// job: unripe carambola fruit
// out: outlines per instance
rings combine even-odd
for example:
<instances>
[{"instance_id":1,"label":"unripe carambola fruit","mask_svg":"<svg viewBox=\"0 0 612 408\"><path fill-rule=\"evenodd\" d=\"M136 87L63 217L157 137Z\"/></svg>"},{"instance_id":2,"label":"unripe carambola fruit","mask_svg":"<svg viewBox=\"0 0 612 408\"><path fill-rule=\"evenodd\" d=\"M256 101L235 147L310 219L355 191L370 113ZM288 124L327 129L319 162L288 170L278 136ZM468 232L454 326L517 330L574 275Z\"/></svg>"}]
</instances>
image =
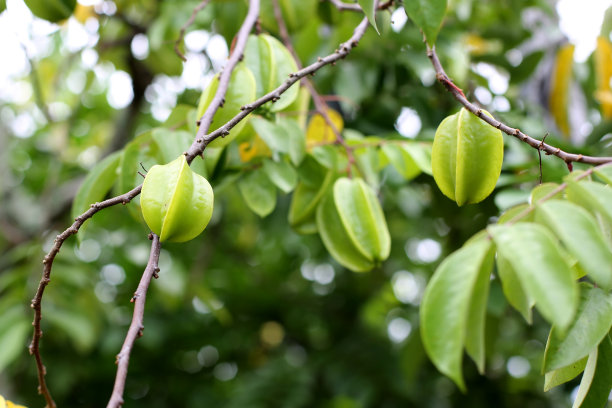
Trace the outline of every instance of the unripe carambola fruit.
<instances>
[{"instance_id":1,"label":"unripe carambola fruit","mask_svg":"<svg viewBox=\"0 0 612 408\"><path fill-rule=\"evenodd\" d=\"M193 239L205 229L212 215L214 195L211 187L207 180L198 174L192 171L183 154L173 161L165 165L155 165L148 172L143 183L141 195L141 207L143 216L150 229L160 237L160 241L183 242Z\"/></svg>"},{"instance_id":2,"label":"unripe carambola fruit","mask_svg":"<svg viewBox=\"0 0 612 408\"><path fill-rule=\"evenodd\" d=\"M493 190L500 175L503 157L503 139L501 131L487 124L463 107L459 112L444 119L436 131L432 151L432 170L435 181L443 194L455 201L460 206L467 203L477 203L486 198ZM485 114L492 116L487 112L482 110Z\"/></svg>"},{"instance_id":3,"label":"unripe carambola fruit","mask_svg":"<svg viewBox=\"0 0 612 408\"><path fill-rule=\"evenodd\" d=\"M390 255L390 236L382 209L374 192L362 179L356 179L340 178L335 182L332 190L323 199L317 209L317 227L325 246L332 256L342 265L353 271L359 272L371 270Z\"/></svg>"}]
</instances>

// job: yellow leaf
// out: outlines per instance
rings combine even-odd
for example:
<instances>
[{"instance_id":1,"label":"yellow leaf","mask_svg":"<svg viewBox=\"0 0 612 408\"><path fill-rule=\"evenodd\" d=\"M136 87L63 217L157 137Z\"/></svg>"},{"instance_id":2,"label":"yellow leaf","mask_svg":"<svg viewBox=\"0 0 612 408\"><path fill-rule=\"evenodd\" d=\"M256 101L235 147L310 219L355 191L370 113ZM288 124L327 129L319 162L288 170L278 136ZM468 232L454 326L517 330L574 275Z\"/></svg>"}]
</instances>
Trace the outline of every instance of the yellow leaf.
<instances>
[{"instance_id":1,"label":"yellow leaf","mask_svg":"<svg viewBox=\"0 0 612 408\"><path fill-rule=\"evenodd\" d=\"M502 46L501 42L492 40L488 40L476 34L467 34L463 39L466 48L472 56L476 56L493 53L497 53L501 51Z\"/></svg>"},{"instance_id":2,"label":"yellow leaf","mask_svg":"<svg viewBox=\"0 0 612 408\"><path fill-rule=\"evenodd\" d=\"M308 125L306 136L307 148L309 151L314 147L318 145L332 143L337 139L333 129L329 125L321 114L317 113L312 116ZM337 131L342 132L344 123L341 115L336 111L328 108L327 114Z\"/></svg>"},{"instance_id":3,"label":"yellow leaf","mask_svg":"<svg viewBox=\"0 0 612 408\"><path fill-rule=\"evenodd\" d=\"M24 406L23 405L19 405L15 404L10 401L6 401L6 408L28 408Z\"/></svg>"},{"instance_id":4,"label":"yellow leaf","mask_svg":"<svg viewBox=\"0 0 612 408\"><path fill-rule=\"evenodd\" d=\"M250 162L253 158L258 157L267 157L271 156L271 151L264 141L257 134L249 141L240 143L239 148L239 153L240 159L243 163Z\"/></svg>"},{"instance_id":5,"label":"yellow leaf","mask_svg":"<svg viewBox=\"0 0 612 408\"><path fill-rule=\"evenodd\" d=\"M599 102L601 106L601 111L604 118L608 118L612 117L612 104L610 82L612 75L612 45L607 38L601 36L597 38L597 46L595 52L595 65L597 85L597 90L595 94L595 97Z\"/></svg>"},{"instance_id":6,"label":"yellow leaf","mask_svg":"<svg viewBox=\"0 0 612 408\"><path fill-rule=\"evenodd\" d=\"M1 394L0 397L0 408L6 408L7 406L6 402L3 396Z\"/></svg>"},{"instance_id":7,"label":"yellow leaf","mask_svg":"<svg viewBox=\"0 0 612 408\"><path fill-rule=\"evenodd\" d=\"M95 12L94 7L93 5L89 6L85 6L79 3L77 3L75 10L73 14L77 21L78 21L82 24L86 24L84 23L91 17L97 17L97 14Z\"/></svg>"},{"instance_id":8,"label":"yellow leaf","mask_svg":"<svg viewBox=\"0 0 612 408\"><path fill-rule=\"evenodd\" d=\"M569 92L572 76L573 61L574 45L570 44L566 44L560 48L557 53L552 78L552 83L549 98L549 107L553 117L557 125L563 134L568 137L570 133L570 127L567 109L568 111Z\"/></svg>"}]
</instances>

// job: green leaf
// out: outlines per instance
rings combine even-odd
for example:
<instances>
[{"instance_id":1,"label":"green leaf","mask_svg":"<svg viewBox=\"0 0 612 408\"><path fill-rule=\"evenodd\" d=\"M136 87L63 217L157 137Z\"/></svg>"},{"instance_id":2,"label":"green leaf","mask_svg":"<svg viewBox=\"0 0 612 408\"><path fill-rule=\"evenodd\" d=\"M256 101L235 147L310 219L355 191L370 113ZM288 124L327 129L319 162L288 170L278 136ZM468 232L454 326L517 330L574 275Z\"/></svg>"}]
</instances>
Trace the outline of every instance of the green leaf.
<instances>
[{"instance_id":1,"label":"green leaf","mask_svg":"<svg viewBox=\"0 0 612 408\"><path fill-rule=\"evenodd\" d=\"M612 366L609 361L612 361L612 342L608 334L600 344L597 350L590 354L584 372L573 408L600 408L605 406L608 400L612 386Z\"/></svg>"},{"instance_id":2,"label":"green leaf","mask_svg":"<svg viewBox=\"0 0 612 408\"><path fill-rule=\"evenodd\" d=\"M483 322L476 308L486 301L486 294L476 293L476 288L481 289L488 281L492 267L494 251L490 240L483 239L460 248L445 259L436 270L425 291L420 309L421 333L425 348L434 365L444 374L451 378L464 391L465 387L461 370L464 345L470 344L470 355L476 355L478 367L481 367L481 333L467 336L469 330L482 330ZM469 327L470 323L477 326Z\"/></svg>"},{"instance_id":3,"label":"green leaf","mask_svg":"<svg viewBox=\"0 0 612 408\"><path fill-rule=\"evenodd\" d=\"M606 183L609 185L612 185L612 165L607 165L602 167L598 167L594 169L594 173Z\"/></svg>"},{"instance_id":4,"label":"green leaf","mask_svg":"<svg viewBox=\"0 0 612 408\"><path fill-rule=\"evenodd\" d=\"M369 22L379 35L381 35L377 27L375 18L376 12L376 0L357 0L364 13L367 17Z\"/></svg>"},{"instance_id":5,"label":"green leaf","mask_svg":"<svg viewBox=\"0 0 612 408\"><path fill-rule=\"evenodd\" d=\"M27 337L32 327L29 320L23 312L22 306L14 306L7 310L3 311L0 323L0 371L4 372L4 369L21 355L27 354Z\"/></svg>"},{"instance_id":6,"label":"green leaf","mask_svg":"<svg viewBox=\"0 0 612 408\"><path fill-rule=\"evenodd\" d=\"M549 227L561 240L570 252L578 261L587 274L599 285L609 290L612 286L612 252L603 234L599 228L595 219L585 210L581 207L566 201L552 200L539 205L536 210L536 220Z\"/></svg>"},{"instance_id":7,"label":"green leaf","mask_svg":"<svg viewBox=\"0 0 612 408\"><path fill-rule=\"evenodd\" d=\"M536 307L548 321L556 325L562 330L566 329L572 320L576 309L578 297L577 286L575 282L573 273L556 241L549 231L540 225L528 223L520 223L512 225L498 225L490 226L488 230L497 245L498 251L510 264L518 276L522 285L531 298L535 300Z\"/></svg>"},{"instance_id":8,"label":"green leaf","mask_svg":"<svg viewBox=\"0 0 612 408\"><path fill-rule=\"evenodd\" d=\"M87 175L78 190L72 205L71 216L75 218L90 208L90 205L103 200L112 187L118 177L117 171L121 158L122 152L118 151L106 157L92 168ZM81 228L81 234L77 234L80 240L83 235L86 227L87 221Z\"/></svg>"},{"instance_id":9,"label":"green leaf","mask_svg":"<svg viewBox=\"0 0 612 408\"><path fill-rule=\"evenodd\" d=\"M406 13L423 32L430 46L434 45L444 17L446 12L447 2L446 0L411 0L403 2Z\"/></svg>"},{"instance_id":10,"label":"green leaf","mask_svg":"<svg viewBox=\"0 0 612 408\"><path fill-rule=\"evenodd\" d=\"M265 217L273 211L276 205L276 188L268 178L263 170L256 170L246 174L245 176L238 181L238 187L248 207L254 212L261 217Z\"/></svg>"},{"instance_id":11,"label":"green leaf","mask_svg":"<svg viewBox=\"0 0 612 408\"><path fill-rule=\"evenodd\" d=\"M584 371L587 361L588 357L584 357L584 358L574 363L569 365L546 373L545 376L544 390L545 392L559 385L567 382L573 379L578 375Z\"/></svg>"},{"instance_id":12,"label":"green leaf","mask_svg":"<svg viewBox=\"0 0 612 408\"><path fill-rule=\"evenodd\" d=\"M408 152L398 145L389 143L382 145L381 149L385 156L400 175L409 181L421 173L419 166Z\"/></svg>"},{"instance_id":13,"label":"green leaf","mask_svg":"<svg viewBox=\"0 0 612 408\"><path fill-rule=\"evenodd\" d=\"M263 160L263 169L272 183L273 183L281 190L285 193L291 192L295 187L297 183L297 173L293 166L284 161L277 162L267 159Z\"/></svg>"},{"instance_id":14,"label":"green leaf","mask_svg":"<svg viewBox=\"0 0 612 408\"><path fill-rule=\"evenodd\" d=\"M584 282L581 286L581 297L575 320L565 333L561 333L553 326L550 333L544 357L543 371L548 372L574 363L591 353L608 333L612 324L612 296L599 288L594 288Z\"/></svg>"},{"instance_id":15,"label":"green leaf","mask_svg":"<svg viewBox=\"0 0 612 408\"><path fill-rule=\"evenodd\" d=\"M348 236L346 230L337 210L332 190L322 200L317 208L316 215L317 228L325 247L329 252L340 264L349 269L356 272L363 272L371 270L374 266L374 262L363 255L352 242Z\"/></svg>"},{"instance_id":16,"label":"green leaf","mask_svg":"<svg viewBox=\"0 0 612 408\"><path fill-rule=\"evenodd\" d=\"M536 204L540 200L545 197L546 197L560 186L556 183L544 183L537 186L532 190L530 195L529 202L532 205ZM560 191L553 196L556 198L561 198L562 192ZM553 198L552 196L547 198Z\"/></svg>"},{"instance_id":17,"label":"green leaf","mask_svg":"<svg viewBox=\"0 0 612 408\"><path fill-rule=\"evenodd\" d=\"M279 152L285 153L289 151L289 139L284 128L275 123L257 116L251 117L251 124L257 133L272 150Z\"/></svg>"},{"instance_id":18,"label":"green leaf","mask_svg":"<svg viewBox=\"0 0 612 408\"><path fill-rule=\"evenodd\" d=\"M504 295L510 304L518 311L530 325L532 322L532 308L535 302L524 289L518 275L514 270L512 265L503 255L498 254L496 261L497 270L502 284L502 288Z\"/></svg>"},{"instance_id":19,"label":"green leaf","mask_svg":"<svg viewBox=\"0 0 612 408\"><path fill-rule=\"evenodd\" d=\"M568 184L567 194L569 200L578 204L592 211L600 213L607 218L608 222L612 223L612 188L606 186L600 183L589 181L580 181L578 182L566 179Z\"/></svg>"},{"instance_id":20,"label":"green leaf","mask_svg":"<svg viewBox=\"0 0 612 408\"><path fill-rule=\"evenodd\" d=\"M401 146L403 150L409 154L421 171L429 175L432 175L431 155L432 155L432 145L423 143L403 143Z\"/></svg>"},{"instance_id":21,"label":"green leaf","mask_svg":"<svg viewBox=\"0 0 612 408\"><path fill-rule=\"evenodd\" d=\"M277 123L284 131L288 140L289 147L288 152L290 158L293 164L297 166L301 163L304 157L306 149L306 141L304 132L297 122L295 120L281 117L277 119Z\"/></svg>"}]
</instances>

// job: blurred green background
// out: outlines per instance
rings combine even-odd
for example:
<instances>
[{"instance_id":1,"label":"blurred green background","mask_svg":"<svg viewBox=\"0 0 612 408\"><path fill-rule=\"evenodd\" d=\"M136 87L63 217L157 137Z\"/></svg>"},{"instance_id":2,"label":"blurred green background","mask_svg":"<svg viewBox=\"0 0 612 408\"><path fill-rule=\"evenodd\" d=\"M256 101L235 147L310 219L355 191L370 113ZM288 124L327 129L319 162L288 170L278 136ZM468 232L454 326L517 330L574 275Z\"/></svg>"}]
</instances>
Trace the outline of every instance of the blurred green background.
<instances>
[{"instance_id":1,"label":"blurred green background","mask_svg":"<svg viewBox=\"0 0 612 408\"><path fill-rule=\"evenodd\" d=\"M380 269L364 274L350 273L331 259L317 236L298 236L286 222L291 195L279 195L276 211L262 220L247 209L238 191L225 177L233 171L222 164L210 178L216 193L215 213L205 233L189 243L163 245L159 279L152 282L147 301L144 333L132 353L125 395L127 407L323 407L336 408L387 407L569 407L577 379L544 394L540 366L549 327L538 316L530 327L506 303L498 281L493 281L487 316L487 367L483 376L469 360L464 367L469 393L463 394L427 361L419 336L418 306L424 287L439 262L511 205L524 201L540 175L537 152L507 137L504 169L495 194L480 204L459 208L438 191L431 177L424 174L407 183L391 166L381 174L380 194L392 237L391 257ZM203 86L224 63L229 44L247 11L243 0L213 1L198 15L185 41L186 64L172 50L179 31L199 2L127 0L84 2L70 19L59 26L33 19L21 0L8 0L8 8L0 17L0 34L5 34L0 87L0 395L29 407L40 406L34 360L26 351L32 333L30 303L40 278L41 261L56 235L71 224L70 204L90 167L146 130L161 124L177 104L196 105ZM512 126L566 149L587 154L609 155L609 122L595 98L597 76L592 53L575 62L571 82L572 104L569 108L570 138L547 109L556 52L567 41L559 27L556 3L543 0L452 0L436 47L448 72L469 97ZM148 230L122 205L99 212L77 238L67 240L56 260L51 283L44 296L42 354L48 370L47 381L58 406L102 407L110 396L116 368L114 363L131 319L131 299L149 255ZM334 67L323 68L313 79L318 90L343 114L345 127L370 135L430 141L439 122L459 107L436 81L419 32L400 8L379 13L380 37L371 28L352 54ZM328 2L313 1L296 20L288 20L296 50L305 64L331 52L350 35L362 16L358 13L340 13ZM543 156L543 181L558 181L568 172L562 160ZM261 29L275 33L269 2L265 1Z\"/></svg>"}]
</instances>

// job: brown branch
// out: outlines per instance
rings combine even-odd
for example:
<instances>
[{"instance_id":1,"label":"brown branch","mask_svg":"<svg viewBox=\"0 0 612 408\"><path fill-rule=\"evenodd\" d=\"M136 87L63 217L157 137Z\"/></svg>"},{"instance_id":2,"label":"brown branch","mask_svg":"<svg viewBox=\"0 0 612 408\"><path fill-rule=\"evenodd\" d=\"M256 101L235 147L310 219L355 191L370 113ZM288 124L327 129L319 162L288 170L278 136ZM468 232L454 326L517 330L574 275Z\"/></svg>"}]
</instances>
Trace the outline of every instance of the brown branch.
<instances>
[{"instance_id":1,"label":"brown branch","mask_svg":"<svg viewBox=\"0 0 612 408\"><path fill-rule=\"evenodd\" d=\"M357 44L364 34L368 26L368 21L365 17L355 29L352 36L345 42L341 44L335 52L325 57L317 59L318 61L294 73L290 74L288 79L278 87L272 91L253 102L241 107L241 111L224 125L207 135L201 131L204 127L200 126L196 139L185 154L188 162L190 162L197 156L202 154L207 145L214 140L219 137L227 135L232 128L249 114L259 107L268 102L278 100L281 94L302 78L312 74L324 66L335 62L346 57ZM221 89L221 83L218 88Z\"/></svg>"},{"instance_id":2,"label":"brown branch","mask_svg":"<svg viewBox=\"0 0 612 408\"><path fill-rule=\"evenodd\" d=\"M53 263L62 245L66 239L72 235L76 234L85 221L92 217L97 212L105 208L113 206L120 203L127 204L141 192L141 185L132 190L119 196L97 203L92 204L90 208L84 213L77 217L72 225L56 237L53 246L43 259L43 270L42 277L35 295L30 306L34 309L34 319L32 324L34 328L32 341L29 347L29 351L35 358L38 372L39 392L45 398L48 408L54 408L56 407L45 381L46 369L42 362L40 351L40 340L43 333L41 328L42 312L41 306L43 294L46 287L50 282L50 277Z\"/></svg>"},{"instance_id":3,"label":"brown branch","mask_svg":"<svg viewBox=\"0 0 612 408\"><path fill-rule=\"evenodd\" d=\"M364 34L368 26L367 18L364 18L355 29L353 34L349 40L341 44L335 52L300 70L290 75L289 79L276 89L249 104L242 107L242 111L220 128L205 136L214 114L213 108L217 109L224 95L219 93L219 89L223 89L221 83L213 101L201 119L198 133L192 145L185 154L189 162L202 153L208 144L217 138L228 134L230 130L250 113L260 106L270 101L275 100L292 85L300 79L312 74L323 67L346 57L357 44ZM67 229L56 237L54 245L43 261L44 266L41 281L31 305L35 312L33 324L34 332L33 338L29 348L31 354L35 357L37 366L40 392L44 397L49 408L55 408L56 406L47 387L45 380L46 371L40 353L40 340L42 336L41 323L42 316L41 307L42 298L45 288L49 283L53 262L63 243L70 236L76 234L85 221L102 209L121 203L127 204L140 193L142 186L141 184L129 192L92 205L90 209L76 218L74 223ZM238 41L233 56L242 54L250 29L241 30L238 36L245 40ZM257 0L250 0L251 4L244 26L248 23L252 28L257 13L250 13L255 4L259 5ZM229 80L229 62L224 71ZM227 88L227 82L224 86L226 92ZM233 58L236 62L239 58Z\"/></svg>"},{"instance_id":4,"label":"brown branch","mask_svg":"<svg viewBox=\"0 0 612 408\"><path fill-rule=\"evenodd\" d=\"M427 45L427 55L431 61L435 70L437 79L453 96L458 101L468 110L485 122L494 127L509 135L517 138L534 148L547 154L556 156L565 161L571 169L571 162L577 162L596 165L612 162L612 157L598 157L566 152L557 147L546 144L542 140L538 140L527 135L518 129L511 127L484 113L484 111L476 105L468 100L461 89L455 85L446 73L435 51L435 47L432 48Z\"/></svg>"},{"instance_id":5,"label":"brown branch","mask_svg":"<svg viewBox=\"0 0 612 408\"><path fill-rule=\"evenodd\" d=\"M356 161L351 147L347 145L339 131L331 119L328 113L328 106L317 91L312 82L307 78L303 78L301 82L308 90L312 98L317 113L321 115L334 134L337 144L341 145L345 149L348 161L347 168L347 173L350 178L351 172L351 166L356 165ZM293 57L299 69L303 68L302 64L292 44L288 30L283 17L281 8L278 0L272 0L274 10L274 14L279 28L279 32L284 44Z\"/></svg>"},{"instance_id":6,"label":"brown branch","mask_svg":"<svg viewBox=\"0 0 612 408\"><path fill-rule=\"evenodd\" d=\"M187 60L183 53L180 51L179 47L185 35L186 29L194 22L197 15L211 0L202 0L193 10L191 15L185 24L181 27L179 36L175 42L174 47L175 52L183 61Z\"/></svg>"},{"instance_id":7,"label":"brown branch","mask_svg":"<svg viewBox=\"0 0 612 408\"><path fill-rule=\"evenodd\" d=\"M156 234L152 233L148 236L152 241L149 259L138 286L131 300L134 305L133 317L123 344L121 350L116 358L117 370L113 391L110 399L107 408L113 408L120 407L124 404L123 394L127 377L128 368L131 351L136 340L143 335L144 325L143 326L145 304L148 288L152 278L156 278L159 271L158 263L161 249L159 238Z\"/></svg>"},{"instance_id":8,"label":"brown branch","mask_svg":"<svg viewBox=\"0 0 612 408\"><path fill-rule=\"evenodd\" d=\"M357 4L351 4L345 3L341 0L327 0L331 3L340 11L351 11L362 12L362 8ZM390 0L380 4L377 8L379 10L383 10L388 8L392 6L395 0Z\"/></svg>"},{"instance_id":9,"label":"brown branch","mask_svg":"<svg viewBox=\"0 0 612 408\"><path fill-rule=\"evenodd\" d=\"M209 106L202 116L199 120L199 127L194 141L189 149L185 154L187 162L190 164L196 156L202 154L205 147L212 139L205 144L203 142L206 135L212 122L214 115L219 107L223 105L226 92L228 88L232 72L237 63L243 58L243 54L248 37L259 16L259 8L260 4L259 0L250 0L248 13L235 38L230 57L219 78L219 84L216 92ZM219 133L214 137L228 135L231 127ZM202 145L201 149L197 148ZM196 150L198 152L193 154Z\"/></svg>"}]
</instances>

